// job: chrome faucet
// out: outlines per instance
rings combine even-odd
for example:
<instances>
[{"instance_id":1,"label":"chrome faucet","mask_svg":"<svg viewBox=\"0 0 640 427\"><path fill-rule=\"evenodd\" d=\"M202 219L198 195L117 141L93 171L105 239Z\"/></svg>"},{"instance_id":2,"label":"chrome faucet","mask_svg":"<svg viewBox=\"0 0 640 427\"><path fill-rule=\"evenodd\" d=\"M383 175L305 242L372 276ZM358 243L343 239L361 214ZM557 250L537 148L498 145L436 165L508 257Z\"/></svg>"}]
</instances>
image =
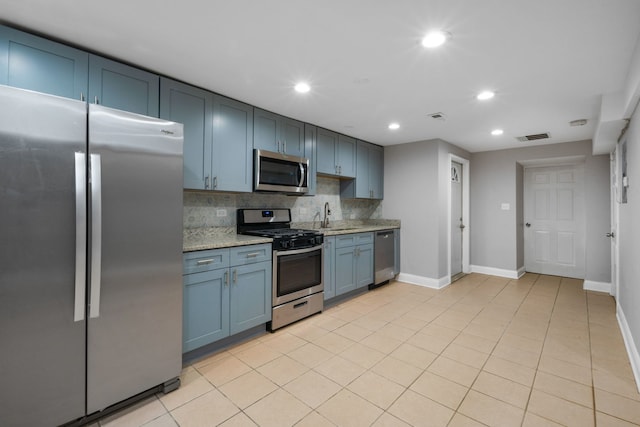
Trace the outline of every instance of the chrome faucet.
<instances>
[{"instance_id":1,"label":"chrome faucet","mask_svg":"<svg viewBox=\"0 0 640 427\"><path fill-rule=\"evenodd\" d=\"M331 211L329 207L329 203L327 201L324 206L324 217L321 223L321 228L328 228L329 226L329 219L328 217L331 213Z\"/></svg>"}]
</instances>

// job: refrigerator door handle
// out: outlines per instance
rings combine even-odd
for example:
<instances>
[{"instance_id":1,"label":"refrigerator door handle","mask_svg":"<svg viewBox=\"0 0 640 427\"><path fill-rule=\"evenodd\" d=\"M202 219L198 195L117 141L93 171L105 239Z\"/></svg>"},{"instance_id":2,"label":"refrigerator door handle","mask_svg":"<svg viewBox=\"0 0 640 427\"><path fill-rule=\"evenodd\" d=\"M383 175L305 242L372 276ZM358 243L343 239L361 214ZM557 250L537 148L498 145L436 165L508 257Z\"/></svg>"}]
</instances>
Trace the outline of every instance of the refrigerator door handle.
<instances>
[{"instance_id":1,"label":"refrigerator door handle","mask_svg":"<svg viewBox=\"0 0 640 427\"><path fill-rule=\"evenodd\" d=\"M76 240L75 247L76 251L75 258L75 285L74 308L74 322L85 320L86 290L86 271L87 265L86 254L87 232L87 214L86 209L87 197L86 174L86 157L84 153L80 152L75 152L75 194Z\"/></svg>"},{"instance_id":2,"label":"refrigerator door handle","mask_svg":"<svg viewBox=\"0 0 640 427\"><path fill-rule=\"evenodd\" d=\"M101 177L101 159L99 154L90 154L90 174L91 196L91 247L90 256L91 262L90 285L90 301L89 318L95 318L99 317L101 278L101 259L102 237Z\"/></svg>"}]
</instances>

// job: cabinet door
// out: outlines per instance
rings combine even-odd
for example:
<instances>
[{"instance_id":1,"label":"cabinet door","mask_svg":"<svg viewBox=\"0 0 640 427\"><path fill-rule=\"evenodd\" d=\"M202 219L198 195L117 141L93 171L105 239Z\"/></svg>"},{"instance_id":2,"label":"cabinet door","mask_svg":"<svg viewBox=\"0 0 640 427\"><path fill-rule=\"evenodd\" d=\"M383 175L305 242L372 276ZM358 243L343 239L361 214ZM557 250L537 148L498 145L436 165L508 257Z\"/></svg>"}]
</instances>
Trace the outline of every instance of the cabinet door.
<instances>
[{"instance_id":1,"label":"cabinet door","mask_svg":"<svg viewBox=\"0 0 640 427\"><path fill-rule=\"evenodd\" d=\"M356 289L354 264L355 260L355 247L347 247L345 248L336 248L335 257L335 295L337 296Z\"/></svg>"},{"instance_id":2,"label":"cabinet door","mask_svg":"<svg viewBox=\"0 0 640 427\"><path fill-rule=\"evenodd\" d=\"M278 115L270 112L254 108L253 148L258 149L262 149L275 152L279 151Z\"/></svg>"},{"instance_id":3,"label":"cabinet door","mask_svg":"<svg viewBox=\"0 0 640 427\"><path fill-rule=\"evenodd\" d=\"M370 169L370 161L369 156L370 152L369 148L369 144L362 141L357 141L356 154L356 166L355 189L355 198L371 198Z\"/></svg>"},{"instance_id":4,"label":"cabinet door","mask_svg":"<svg viewBox=\"0 0 640 427\"><path fill-rule=\"evenodd\" d=\"M271 320L272 296L271 290L272 274L272 262L262 262L255 264L231 267L230 304L230 332L234 334L267 322Z\"/></svg>"},{"instance_id":5,"label":"cabinet door","mask_svg":"<svg viewBox=\"0 0 640 427\"><path fill-rule=\"evenodd\" d=\"M374 257L373 244L367 244L358 246L356 252L355 264L356 284L357 287L362 287L374 283Z\"/></svg>"},{"instance_id":6,"label":"cabinet door","mask_svg":"<svg viewBox=\"0 0 640 427\"><path fill-rule=\"evenodd\" d=\"M320 173L330 175L337 175L336 152L336 147L338 143L338 134L318 127L317 132L317 156L316 161L317 173Z\"/></svg>"},{"instance_id":7,"label":"cabinet door","mask_svg":"<svg viewBox=\"0 0 640 427\"><path fill-rule=\"evenodd\" d=\"M384 193L384 154L383 147L374 145L371 145L369 149L369 183L371 190L371 198L382 200Z\"/></svg>"},{"instance_id":8,"label":"cabinet door","mask_svg":"<svg viewBox=\"0 0 640 427\"><path fill-rule=\"evenodd\" d=\"M88 80L88 53L7 27L0 26L0 84L31 90L68 98L83 100L87 96Z\"/></svg>"},{"instance_id":9,"label":"cabinet door","mask_svg":"<svg viewBox=\"0 0 640 427\"><path fill-rule=\"evenodd\" d=\"M213 94L201 89L168 79L161 78L160 113L161 118L184 124L184 142L183 149L184 155L183 159L184 189L207 189L211 175Z\"/></svg>"},{"instance_id":10,"label":"cabinet door","mask_svg":"<svg viewBox=\"0 0 640 427\"><path fill-rule=\"evenodd\" d=\"M212 181L212 189L217 190L243 192L251 192L253 188L252 184L253 170L253 128L254 122L252 106L217 95L214 96L213 116Z\"/></svg>"},{"instance_id":11,"label":"cabinet door","mask_svg":"<svg viewBox=\"0 0 640 427\"><path fill-rule=\"evenodd\" d=\"M190 274L183 276L184 291L183 298L183 352L187 352L225 337L229 336L230 331L229 322L229 268L225 268L199 273Z\"/></svg>"},{"instance_id":12,"label":"cabinet door","mask_svg":"<svg viewBox=\"0 0 640 427\"><path fill-rule=\"evenodd\" d=\"M159 76L127 65L94 55L90 55L89 62L89 102L96 103L113 108L153 117L159 117Z\"/></svg>"},{"instance_id":13,"label":"cabinet door","mask_svg":"<svg viewBox=\"0 0 640 427\"><path fill-rule=\"evenodd\" d=\"M324 242L323 276L324 288L324 299L326 300L334 297L336 293L335 286L335 275L334 266L336 253L335 244L335 237L331 236L332 237L325 237Z\"/></svg>"},{"instance_id":14,"label":"cabinet door","mask_svg":"<svg viewBox=\"0 0 640 427\"><path fill-rule=\"evenodd\" d=\"M336 153L338 168L338 174L343 177L356 177L356 139L343 135L339 135Z\"/></svg>"},{"instance_id":15,"label":"cabinet door","mask_svg":"<svg viewBox=\"0 0 640 427\"><path fill-rule=\"evenodd\" d=\"M302 122L285 117L280 117L280 126L279 139L281 142L281 152L286 154L300 157L304 156L305 150L304 123Z\"/></svg>"},{"instance_id":16,"label":"cabinet door","mask_svg":"<svg viewBox=\"0 0 640 427\"><path fill-rule=\"evenodd\" d=\"M304 124L305 134L305 148L304 157L309 159L308 193L306 193L306 196L314 196L316 193L317 180L316 173L317 143L317 129L314 125Z\"/></svg>"}]
</instances>

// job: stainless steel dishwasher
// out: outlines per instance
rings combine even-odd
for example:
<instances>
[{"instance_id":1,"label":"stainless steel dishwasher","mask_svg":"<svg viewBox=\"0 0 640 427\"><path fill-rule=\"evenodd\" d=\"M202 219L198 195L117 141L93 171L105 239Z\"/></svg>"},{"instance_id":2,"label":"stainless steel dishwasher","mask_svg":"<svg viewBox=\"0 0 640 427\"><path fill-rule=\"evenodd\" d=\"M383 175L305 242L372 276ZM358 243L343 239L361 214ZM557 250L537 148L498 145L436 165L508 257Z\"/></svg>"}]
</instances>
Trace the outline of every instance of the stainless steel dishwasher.
<instances>
[{"instance_id":1,"label":"stainless steel dishwasher","mask_svg":"<svg viewBox=\"0 0 640 427\"><path fill-rule=\"evenodd\" d=\"M377 286L394 278L397 273L395 248L395 234L397 230L393 229L376 232L375 243L375 265L374 263L375 273L374 286Z\"/></svg>"}]
</instances>

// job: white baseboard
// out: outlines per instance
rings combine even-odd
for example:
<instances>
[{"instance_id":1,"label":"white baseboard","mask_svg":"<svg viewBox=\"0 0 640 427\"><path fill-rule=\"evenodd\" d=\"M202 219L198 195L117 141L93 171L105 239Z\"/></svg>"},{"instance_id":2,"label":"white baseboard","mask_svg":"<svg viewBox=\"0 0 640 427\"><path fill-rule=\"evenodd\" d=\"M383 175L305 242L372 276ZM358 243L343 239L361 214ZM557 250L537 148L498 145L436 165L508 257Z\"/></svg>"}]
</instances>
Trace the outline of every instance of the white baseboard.
<instances>
[{"instance_id":1,"label":"white baseboard","mask_svg":"<svg viewBox=\"0 0 640 427\"><path fill-rule=\"evenodd\" d=\"M517 270L517 277L518 279L522 277L526 272L524 265Z\"/></svg>"},{"instance_id":2,"label":"white baseboard","mask_svg":"<svg viewBox=\"0 0 640 427\"><path fill-rule=\"evenodd\" d=\"M524 268L520 268L519 270L509 270L475 265L471 265L471 272L477 273L496 276L514 279L518 279L520 277L525 273Z\"/></svg>"},{"instance_id":3,"label":"white baseboard","mask_svg":"<svg viewBox=\"0 0 640 427\"><path fill-rule=\"evenodd\" d=\"M610 294L611 292L612 284L610 283L604 282L600 282L588 280L584 280L583 287L584 290L603 292Z\"/></svg>"},{"instance_id":4,"label":"white baseboard","mask_svg":"<svg viewBox=\"0 0 640 427\"><path fill-rule=\"evenodd\" d=\"M639 393L640 391L640 355L638 351L638 348L635 343L621 306L617 303L617 318L623 337L636 383Z\"/></svg>"},{"instance_id":5,"label":"white baseboard","mask_svg":"<svg viewBox=\"0 0 640 427\"><path fill-rule=\"evenodd\" d=\"M450 284L449 277L443 277L439 279L436 279L400 272L396 279L398 281L412 284L426 287L434 289L441 289L445 287Z\"/></svg>"}]
</instances>

